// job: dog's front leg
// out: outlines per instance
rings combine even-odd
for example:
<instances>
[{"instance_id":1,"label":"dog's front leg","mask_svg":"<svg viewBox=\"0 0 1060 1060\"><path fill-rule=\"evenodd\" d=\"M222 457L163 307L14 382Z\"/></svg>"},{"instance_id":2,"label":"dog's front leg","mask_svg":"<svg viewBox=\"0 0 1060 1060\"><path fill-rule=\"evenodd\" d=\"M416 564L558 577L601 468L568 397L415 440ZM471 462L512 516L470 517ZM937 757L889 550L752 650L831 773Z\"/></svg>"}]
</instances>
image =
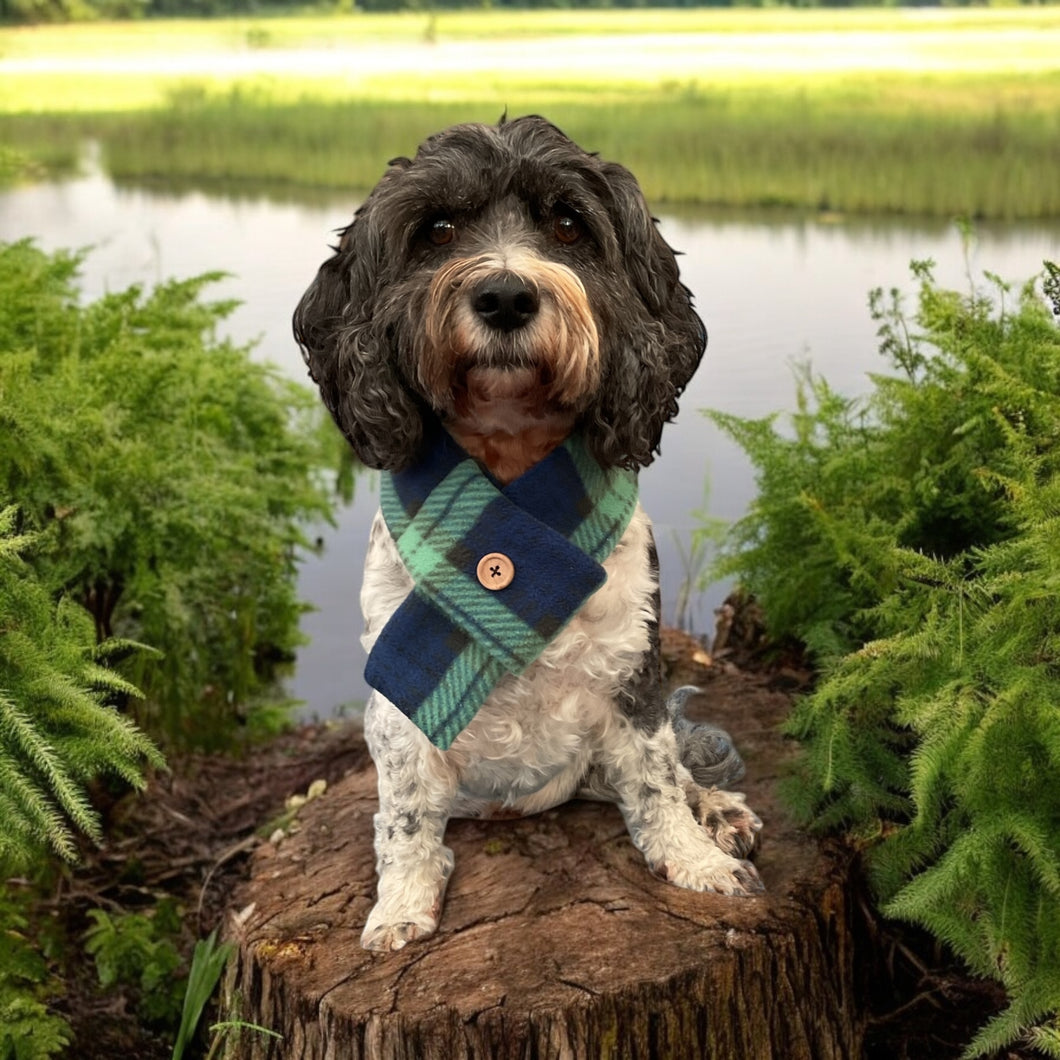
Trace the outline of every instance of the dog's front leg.
<instances>
[{"instance_id":1,"label":"dog's front leg","mask_svg":"<svg viewBox=\"0 0 1060 1060\"><path fill-rule=\"evenodd\" d=\"M754 865L724 852L696 820L688 804L681 775L688 776L680 764L676 739L669 724L660 724L652 733L631 723L615 727L600 763L625 819L632 839L654 873L678 886L694 890L744 896L760 892L764 889Z\"/></svg>"},{"instance_id":2,"label":"dog's front leg","mask_svg":"<svg viewBox=\"0 0 1060 1060\"><path fill-rule=\"evenodd\" d=\"M387 701L376 693L366 712L365 733L379 774L379 810L374 819L378 882L377 901L369 916L362 935L362 945L368 950L389 951L400 949L410 941L428 936L436 930L453 861L453 853L442 841L457 786L443 756Z\"/></svg>"}]
</instances>

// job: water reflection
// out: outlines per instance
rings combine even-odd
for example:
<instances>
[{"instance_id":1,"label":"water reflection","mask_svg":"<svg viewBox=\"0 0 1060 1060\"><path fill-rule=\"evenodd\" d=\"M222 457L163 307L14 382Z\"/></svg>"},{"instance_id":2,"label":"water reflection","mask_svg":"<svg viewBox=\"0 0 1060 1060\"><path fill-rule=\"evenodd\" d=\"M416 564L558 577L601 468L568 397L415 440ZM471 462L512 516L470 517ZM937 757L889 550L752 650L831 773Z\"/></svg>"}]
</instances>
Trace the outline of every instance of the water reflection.
<instances>
[{"instance_id":1,"label":"water reflection","mask_svg":"<svg viewBox=\"0 0 1060 1060\"><path fill-rule=\"evenodd\" d=\"M642 497L655 522L661 558L665 617L673 620L695 510L705 505L711 514L731 521L743 512L755 491L750 469L741 452L698 413L707 406L756 417L792 405L791 363L806 358L839 390L854 395L867 389L866 372L879 369L874 326L867 312L867 292L878 285L913 290L907 274L910 258L934 258L939 281L963 289L986 268L1019 285L1040 270L1043 258L1060 259L1060 224L981 225L967 255L957 227L941 223L718 213L677 209L661 211L661 230L672 245L684 252L681 270L711 333L706 359L683 399L681 416L663 435L663 458L642 475ZM118 187L99 172L72 181L13 189L0 194L0 240L33 236L44 249L94 246L84 266L84 294L90 298L134 284L219 270L230 275L212 289L212 297L241 300L225 329L236 342L256 340L258 354L298 379L305 374L290 332L290 312L356 203L340 194L281 201L259 196ZM338 704L364 699L358 597L361 563L377 495L375 479L367 475L335 529L322 528L325 550L304 563L300 588L318 609L303 622L313 642L302 653L290 688L315 714L330 714ZM696 630L708 629L725 587L715 587L695 599L689 616Z\"/></svg>"}]
</instances>

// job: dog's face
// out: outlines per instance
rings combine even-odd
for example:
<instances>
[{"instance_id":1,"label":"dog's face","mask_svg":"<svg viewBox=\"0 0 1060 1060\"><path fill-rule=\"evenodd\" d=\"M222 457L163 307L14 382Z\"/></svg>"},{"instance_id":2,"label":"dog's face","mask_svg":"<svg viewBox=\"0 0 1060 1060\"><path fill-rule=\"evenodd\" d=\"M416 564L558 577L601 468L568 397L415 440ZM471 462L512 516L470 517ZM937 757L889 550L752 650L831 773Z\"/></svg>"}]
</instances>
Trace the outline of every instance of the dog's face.
<instances>
[{"instance_id":1,"label":"dog's face","mask_svg":"<svg viewBox=\"0 0 1060 1060\"><path fill-rule=\"evenodd\" d=\"M674 254L659 234L634 177L622 167L587 154L543 118L528 117L492 125L458 125L426 140L413 160L397 158L343 233L334 256L323 265L295 312L295 334L323 398L363 463L397 471L413 461L436 419L458 437L542 432L552 445L576 426L583 431L596 457L606 466L645 466L653 459L664 423L677 413L677 399L705 351L706 333L678 276Z\"/></svg>"}]
</instances>

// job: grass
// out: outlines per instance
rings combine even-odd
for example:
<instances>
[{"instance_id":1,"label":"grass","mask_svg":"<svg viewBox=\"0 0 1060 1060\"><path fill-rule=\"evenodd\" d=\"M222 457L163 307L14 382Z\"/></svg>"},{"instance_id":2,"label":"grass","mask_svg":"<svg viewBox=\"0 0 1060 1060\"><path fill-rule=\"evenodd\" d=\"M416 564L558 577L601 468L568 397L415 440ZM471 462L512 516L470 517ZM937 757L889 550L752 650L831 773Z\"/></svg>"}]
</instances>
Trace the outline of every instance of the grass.
<instances>
[{"instance_id":1,"label":"grass","mask_svg":"<svg viewBox=\"0 0 1060 1060\"><path fill-rule=\"evenodd\" d=\"M361 192L375 183L390 156L412 152L425 135L456 120L495 120L502 113L543 112L586 146L631 166L652 201L996 218L1053 217L1060 207L1060 8L925 10L714 10L442 13L432 25L439 42L469 41L470 67L455 70L424 44L426 15L285 17L0 30L0 170L74 167L81 142L97 140L107 169L119 180L207 183L249 182L275 189L342 187ZM624 35L645 32L707 34L679 51L623 43ZM552 37L534 68L504 65L515 40ZM318 49L290 74L290 49ZM577 35L611 36L586 48L580 68ZM383 53L402 67L388 73Z\"/></svg>"}]
</instances>

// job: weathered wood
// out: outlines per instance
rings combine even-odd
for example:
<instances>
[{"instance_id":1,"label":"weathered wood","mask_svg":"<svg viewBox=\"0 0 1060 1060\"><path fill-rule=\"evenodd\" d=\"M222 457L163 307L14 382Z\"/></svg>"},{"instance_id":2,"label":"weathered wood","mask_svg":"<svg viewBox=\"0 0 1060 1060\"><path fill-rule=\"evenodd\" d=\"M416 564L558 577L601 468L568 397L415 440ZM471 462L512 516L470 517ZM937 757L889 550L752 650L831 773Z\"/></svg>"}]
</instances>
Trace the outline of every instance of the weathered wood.
<instances>
[{"instance_id":1,"label":"weathered wood","mask_svg":"<svg viewBox=\"0 0 1060 1060\"><path fill-rule=\"evenodd\" d=\"M758 865L769 892L761 898L736 899L686 892L652 877L630 842L617 808L578 802L533 818L500 822L453 821L446 836L457 858L438 935L391 955L368 954L358 942L373 897L374 873L371 831L376 779L372 769L350 775L301 811L299 832L258 850L240 901L255 907L238 931L238 952L229 981L229 1013L280 1032L282 1043L245 1031L233 1054L245 1060L448 1060L467 1057L529 1060L682 1058L822 1060L860 1056L861 1022L853 985L852 901L847 864L799 832L776 803L775 780L787 752L774 728L786 700L744 677L721 675L708 688L708 716L731 729L748 762L747 799L766 823ZM740 714L740 702L754 701L755 714Z\"/></svg>"}]
</instances>

